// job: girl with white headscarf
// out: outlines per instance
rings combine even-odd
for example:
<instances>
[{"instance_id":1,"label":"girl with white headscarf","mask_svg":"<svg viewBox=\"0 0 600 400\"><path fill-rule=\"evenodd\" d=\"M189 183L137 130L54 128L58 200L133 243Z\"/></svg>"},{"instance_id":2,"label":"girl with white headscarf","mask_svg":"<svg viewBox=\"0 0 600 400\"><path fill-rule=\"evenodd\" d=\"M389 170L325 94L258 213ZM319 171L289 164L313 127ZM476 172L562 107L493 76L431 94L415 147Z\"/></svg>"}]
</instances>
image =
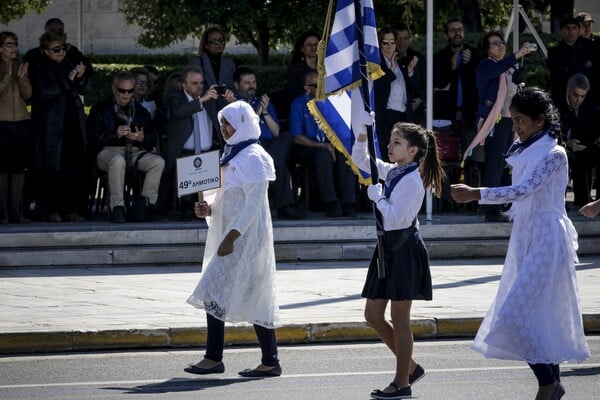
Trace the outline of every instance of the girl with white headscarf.
<instances>
[{"instance_id":1,"label":"girl with white headscarf","mask_svg":"<svg viewBox=\"0 0 600 400\"><path fill-rule=\"evenodd\" d=\"M275 261L271 218L267 193L269 181L275 180L275 169L271 157L258 143L260 129L258 116L247 102L235 101L217 113L226 147L221 160L222 185L211 203L201 202L195 204L196 217L205 217L209 226L203 262L203 273L199 283L187 302L196 307L205 309L207 316L207 346L203 360L186 368L186 372L201 374L223 373L225 368L222 361L224 341L224 322L248 322L253 324L261 347L263 361L257 368L241 371L240 375L250 377L280 376L281 370L277 354L277 346L274 328L278 321L278 307L275 294Z\"/></svg>"}]
</instances>

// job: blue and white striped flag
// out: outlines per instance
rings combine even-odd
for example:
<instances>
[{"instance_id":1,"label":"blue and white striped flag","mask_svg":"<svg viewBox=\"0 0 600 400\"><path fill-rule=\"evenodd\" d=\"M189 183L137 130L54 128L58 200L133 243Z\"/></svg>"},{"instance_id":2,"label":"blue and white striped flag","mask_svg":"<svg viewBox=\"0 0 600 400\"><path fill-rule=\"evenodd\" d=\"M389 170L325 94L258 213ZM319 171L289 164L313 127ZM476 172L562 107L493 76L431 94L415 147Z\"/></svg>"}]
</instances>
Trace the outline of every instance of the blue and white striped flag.
<instances>
[{"instance_id":1,"label":"blue and white striped flag","mask_svg":"<svg viewBox=\"0 0 600 400\"><path fill-rule=\"evenodd\" d=\"M361 74L359 62L359 31L356 23L355 2L359 2L363 27L364 49L369 77L370 104L374 104L371 79L377 79L384 74L380 67L380 57L373 4L373 0L338 0L333 25L329 29L330 21L326 21L323 41L326 46L321 45L319 56L319 76L316 99L311 100L308 105L310 112L335 148L343 154L362 184L370 184L370 175L361 171L351 160L351 149L354 142L354 132L360 133L362 126L360 119L361 112L364 108L361 87ZM380 149L376 142L376 150Z\"/></svg>"}]
</instances>

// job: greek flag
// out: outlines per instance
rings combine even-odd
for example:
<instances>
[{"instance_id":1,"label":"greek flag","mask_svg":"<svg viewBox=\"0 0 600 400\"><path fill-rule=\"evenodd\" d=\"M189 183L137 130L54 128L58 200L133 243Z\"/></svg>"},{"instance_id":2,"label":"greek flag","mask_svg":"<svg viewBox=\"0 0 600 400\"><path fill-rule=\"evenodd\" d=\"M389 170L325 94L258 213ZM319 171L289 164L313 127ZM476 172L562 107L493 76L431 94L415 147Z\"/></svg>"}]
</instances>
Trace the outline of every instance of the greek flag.
<instances>
[{"instance_id":1,"label":"greek flag","mask_svg":"<svg viewBox=\"0 0 600 400\"><path fill-rule=\"evenodd\" d=\"M319 45L319 76L316 99L311 100L308 105L310 112L335 148L343 154L362 184L370 184L370 175L361 171L351 160L351 151L354 140L354 132L360 133L362 126L359 118L364 107L361 86L361 71L359 63L359 34L364 36L364 50L369 78L370 104L374 104L371 79L376 79L384 75L380 67L380 57L373 4L373 0L338 0L333 24L330 23L331 5L325 25L323 39ZM356 15L355 2L359 3L360 15ZM362 23L363 31L358 30L357 17Z\"/></svg>"}]
</instances>

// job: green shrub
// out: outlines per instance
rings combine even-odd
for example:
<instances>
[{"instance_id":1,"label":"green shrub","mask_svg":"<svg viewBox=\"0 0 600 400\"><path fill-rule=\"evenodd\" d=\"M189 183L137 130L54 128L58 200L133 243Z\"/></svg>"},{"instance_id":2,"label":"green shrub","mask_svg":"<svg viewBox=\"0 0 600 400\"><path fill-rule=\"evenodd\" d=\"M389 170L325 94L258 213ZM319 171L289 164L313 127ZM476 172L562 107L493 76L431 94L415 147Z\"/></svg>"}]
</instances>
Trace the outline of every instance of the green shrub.
<instances>
[{"instance_id":1,"label":"green shrub","mask_svg":"<svg viewBox=\"0 0 600 400\"><path fill-rule=\"evenodd\" d=\"M184 56L180 55L94 55L89 57L94 67L95 73L92 83L93 87L93 93L85 97L85 104L90 106L110 96L111 90L112 78L115 72L129 70L134 67L146 65L154 65L160 72L160 88L172 72L183 69L190 59L191 55ZM268 93L284 86L286 81L286 57L282 55L274 58L278 63L268 66L256 66L256 54L232 55L237 65L247 65L256 71L259 93Z\"/></svg>"}]
</instances>

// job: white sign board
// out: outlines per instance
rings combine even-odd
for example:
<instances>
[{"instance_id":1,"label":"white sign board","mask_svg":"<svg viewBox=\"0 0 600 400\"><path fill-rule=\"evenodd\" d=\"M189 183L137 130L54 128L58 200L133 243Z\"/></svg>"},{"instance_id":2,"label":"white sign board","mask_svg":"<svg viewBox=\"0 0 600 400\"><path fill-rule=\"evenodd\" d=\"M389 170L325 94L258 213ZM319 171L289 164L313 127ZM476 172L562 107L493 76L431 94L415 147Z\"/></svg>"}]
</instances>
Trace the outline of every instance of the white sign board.
<instances>
[{"instance_id":1,"label":"white sign board","mask_svg":"<svg viewBox=\"0 0 600 400\"><path fill-rule=\"evenodd\" d=\"M219 157L219 150L208 152L177 159L177 180L178 196L191 194L221 187Z\"/></svg>"}]
</instances>

